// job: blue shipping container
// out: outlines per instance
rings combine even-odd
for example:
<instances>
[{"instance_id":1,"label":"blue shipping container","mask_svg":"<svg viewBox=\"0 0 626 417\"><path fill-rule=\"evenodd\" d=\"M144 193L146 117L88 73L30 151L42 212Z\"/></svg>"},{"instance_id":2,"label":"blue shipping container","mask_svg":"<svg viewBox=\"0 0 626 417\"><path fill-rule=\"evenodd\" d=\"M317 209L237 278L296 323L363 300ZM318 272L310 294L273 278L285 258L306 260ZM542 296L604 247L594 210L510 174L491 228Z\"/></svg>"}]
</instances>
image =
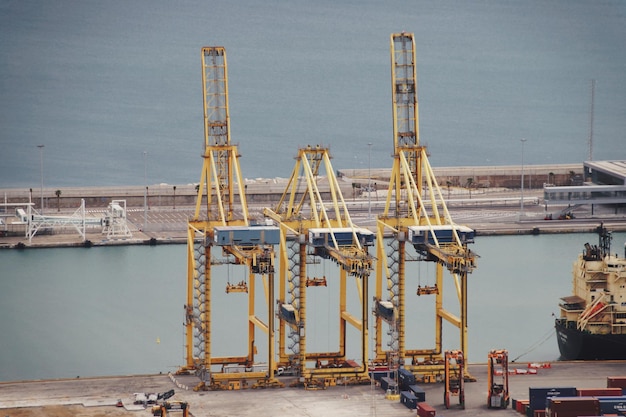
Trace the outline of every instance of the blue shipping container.
<instances>
[{"instance_id":1,"label":"blue shipping container","mask_svg":"<svg viewBox=\"0 0 626 417\"><path fill-rule=\"evenodd\" d=\"M416 409L418 401L415 395L410 391L401 391L401 395L400 399L401 403L405 405L407 408L412 409Z\"/></svg>"},{"instance_id":2,"label":"blue shipping container","mask_svg":"<svg viewBox=\"0 0 626 417\"><path fill-rule=\"evenodd\" d=\"M419 403L420 402L425 402L426 400L426 396L425 392L420 386L416 385L411 385L410 384L409 389L416 397Z\"/></svg>"},{"instance_id":3,"label":"blue shipping container","mask_svg":"<svg viewBox=\"0 0 626 417\"><path fill-rule=\"evenodd\" d=\"M390 375L390 371L370 371L370 378L372 378L376 381L380 381L383 377L389 377Z\"/></svg>"},{"instance_id":4,"label":"blue shipping container","mask_svg":"<svg viewBox=\"0 0 626 417\"><path fill-rule=\"evenodd\" d=\"M626 414L626 396L612 397L603 396L601 397L596 397L600 403L600 409L603 414L613 414L617 413L620 415Z\"/></svg>"},{"instance_id":5,"label":"blue shipping container","mask_svg":"<svg viewBox=\"0 0 626 417\"><path fill-rule=\"evenodd\" d=\"M383 377L381 380L381 388L385 391L389 390L389 389L397 391L397 383L394 378L388 377Z\"/></svg>"},{"instance_id":6,"label":"blue shipping container","mask_svg":"<svg viewBox=\"0 0 626 417\"><path fill-rule=\"evenodd\" d=\"M415 377L412 372L401 367L398 371L398 383L400 390L404 391L409 390L409 386L414 385L416 381Z\"/></svg>"},{"instance_id":7,"label":"blue shipping container","mask_svg":"<svg viewBox=\"0 0 626 417\"><path fill-rule=\"evenodd\" d=\"M529 411L533 412L536 410L545 410L546 406L547 398L554 397L577 397L577 389L574 387L551 387L541 388L529 387Z\"/></svg>"}]
</instances>

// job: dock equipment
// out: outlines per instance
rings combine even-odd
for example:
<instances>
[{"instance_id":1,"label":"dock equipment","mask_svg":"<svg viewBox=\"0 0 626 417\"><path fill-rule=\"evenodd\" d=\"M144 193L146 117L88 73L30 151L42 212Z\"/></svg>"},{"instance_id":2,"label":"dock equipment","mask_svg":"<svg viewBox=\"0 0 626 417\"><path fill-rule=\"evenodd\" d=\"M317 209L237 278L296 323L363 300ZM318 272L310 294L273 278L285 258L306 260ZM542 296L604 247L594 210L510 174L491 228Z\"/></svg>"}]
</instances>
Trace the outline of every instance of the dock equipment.
<instances>
[{"instance_id":1,"label":"dock equipment","mask_svg":"<svg viewBox=\"0 0 626 417\"><path fill-rule=\"evenodd\" d=\"M189 417L189 406L187 402L181 401L175 400L177 401L164 401L163 403L153 406L151 410L153 416L167 417L168 413L176 411L181 412L182 417Z\"/></svg>"},{"instance_id":2,"label":"dock equipment","mask_svg":"<svg viewBox=\"0 0 626 417\"><path fill-rule=\"evenodd\" d=\"M107 238L125 238L132 237L132 234L127 224L127 219L126 200L112 200L109 204L105 218L103 220L103 227L102 234L107 236Z\"/></svg>"},{"instance_id":3,"label":"dock equipment","mask_svg":"<svg viewBox=\"0 0 626 417\"><path fill-rule=\"evenodd\" d=\"M465 362L463 352L459 350L453 351L445 351L444 356L445 363L444 366L444 403L447 409L451 407L451 397L455 396L459 397L459 403L461 408L465 409L464 388L464 369L466 365Z\"/></svg>"},{"instance_id":4,"label":"dock equipment","mask_svg":"<svg viewBox=\"0 0 626 417\"><path fill-rule=\"evenodd\" d=\"M278 359L281 366L293 370L305 387L324 387L340 378L345 383L356 383L369 381L368 368L368 284L373 258L368 252L368 248L374 245L374 233L353 224L330 161L329 149L321 145L299 148L296 164L283 194L275 207L263 209L265 215L280 227L278 312L279 324ZM315 322L315 317L308 316L307 295L309 291L325 291L329 294L338 294L339 333L337 350L330 352L308 352L306 338L313 335L307 324ZM339 279L328 279L324 276L309 277L307 269L309 259L325 264L332 260L339 268ZM347 337L348 324L359 333L358 343L361 355L357 362L346 358L346 344L352 340ZM349 311L347 302L348 276L354 277L354 282L360 305L358 311ZM323 202L318 185L319 181L328 181L330 202ZM307 185L300 189L301 182Z\"/></svg>"},{"instance_id":5,"label":"dock equipment","mask_svg":"<svg viewBox=\"0 0 626 417\"><path fill-rule=\"evenodd\" d=\"M222 46L201 48L204 121L204 141L203 164L194 215L188 222L187 247L187 299L185 307L186 347L186 364L179 372L195 372L202 381L196 389L238 389L250 386L282 386L275 377L274 320L274 245L278 240L279 228L263 225L253 225L249 220L244 181L239 164L237 146L231 145L226 52ZM214 315L213 291L220 277L228 276L228 271L220 276L216 270L225 271L231 264L247 269L247 279L234 284L226 283L226 293L235 298L238 293L247 293L248 302L247 321L242 332L247 332L247 354L242 356L216 357L212 355L212 342L221 338L212 328L212 320L220 315ZM268 355L264 361L264 369L258 369L255 365L256 344L259 339L257 329L267 334ZM266 309L256 308L256 279L261 278L265 289ZM233 364L240 372L225 372ZM266 324L259 315L268 317ZM220 251L223 259L217 258ZM221 313L232 314L231 310ZM237 206L242 212L235 212Z\"/></svg>"},{"instance_id":6,"label":"dock equipment","mask_svg":"<svg viewBox=\"0 0 626 417\"><path fill-rule=\"evenodd\" d=\"M446 206L443 195L428 161L426 147L420 144L419 135L415 44L413 34L402 33L391 34L392 99L394 160L384 210L378 217L376 243L376 293L374 298L375 330L375 362L394 370L401 366L423 376L424 383L440 380L443 371L442 344L443 324L444 320L459 329L460 350L467 353L467 276L475 267L476 255L466 246L473 242L474 232L469 228L455 224ZM406 346L407 335L417 331L419 339L424 339L418 325L407 329L407 305L418 301L405 297L408 285L415 285L417 296L434 297L435 342L432 348L410 348ZM408 276L407 263L412 260L435 263L435 276L430 284L422 285L419 276ZM444 299L444 269L451 275L457 301ZM459 315L449 310L450 304L458 302ZM390 348L383 350L383 337ZM465 377L471 379L465 368ZM390 234L392 239L383 239Z\"/></svg>"},{"instance_id":7,"label":"dock equipment","mask_svg":"<svg viewBox=\"0 0 626 417\"><path fill-rule=\"evenodd\" d=\"M27 225L25 232L30 244L35 235L40 231L48 229L61 230L72 228L81 236L83 242L86 242L86 234L87 228L101 228L103 234L107 234L107 237L127 237L131 235L126 224L125 200L123 212L117 211L114 216L111 212L111 205L109 205L109 210L105 219L101 217L86 217L85 201L81 198L81 206L71 215L48 215L40 214L33 206L32 202L25 204L26 210L20 207L16 208L16 215L22 223ZM105 227L108 221L115 221L114 225L120 225L120 228L114 229L119 233L110 234L108 229ZM125 230L123 234L119 234L121 230ZM118 202L121 200L114 200L113 203Z\"/></svg>"},{"instance_id":8,"label":"dock equipment","mask_svg":"<svg viewBox=\"0 0 626 417\"><path fill-rule=\"evenodd\" d=\"M487 402L488 408L500 408L504 409L508 407L510 401L509 390L508 361L508 350L491 350L488 354L488 391Z\"/></svg>"}]
</instances>

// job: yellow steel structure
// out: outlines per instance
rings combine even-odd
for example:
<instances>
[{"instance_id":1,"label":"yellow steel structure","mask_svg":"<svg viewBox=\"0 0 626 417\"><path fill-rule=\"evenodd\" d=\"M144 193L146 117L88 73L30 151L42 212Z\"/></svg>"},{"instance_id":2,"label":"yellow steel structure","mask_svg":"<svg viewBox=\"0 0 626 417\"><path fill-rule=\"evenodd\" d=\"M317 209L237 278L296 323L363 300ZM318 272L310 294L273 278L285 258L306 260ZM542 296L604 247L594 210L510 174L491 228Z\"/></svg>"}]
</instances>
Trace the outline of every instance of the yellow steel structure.
<instances>
[{"instance_id":1,"label":"yellow steel structure","mask_svg":"<svg viewBox=\"0 0 626 417\"><path fill-rule=\"evenodd\" d=\"M375 361L396 368L401 364L425 376L425 381L433 381L440 377L443 369L442 346L442 321L445 320L459 329L460 348L467 356L467 274L473 270L476 256L467 248L467 242L462 241L443 199L443 195L428 161L426 147L420 145L419 135L415 44L413 34L398 33L391 35L392 96L394 147L394 161L383 214L378 216L376 243L377 247L376 288L374 312L376 316ZM419 323L423 322L423 317L412 321L418 323L414 328L407 328L406 305L416 301L407 299L406 290L415 281L417 294L435 298L435 342L432 348L412 349L406 346L406 334L415 331L423 339L424 333L419 331ZM417 252L415 259L436 262L435 285L421 289L415 277L408 276L406 266L411 257L407 252L412 243L408 240L413 226L419 226L427 230L431 240L416 248ZM444 307L444 267L452 276L458 301L459 316ZM389 349L383 350L383 321L388 323ZM380 313L380 302L393 306L393 314L386 316ZM439 240L437 230L447 229L453 238L444 242ZM394 236L385 243L383 236ZM431 210L426 210L426 201L430 203Z\"/></svg>"},{"instance_id":2,"label":"yellow steel structure","mask_svg":"<svg viewBox=\"0 0 626 417\"><path fill-rule=\"evenodd\" d=\"M264 214L274 220L280 228L279 261L279 298L277 302L279 313L278 361L301 377L305 387L316 388L332 385L340 377L346 383L368 381L368 357L367 349L368 341L368 281L373 260L362 237L368 233L371 237L369 244L373 245L374 234L367 230L357 228L352 222L331 164L329 150L320 146L299 149L294 169L282 197L274 209L265 208ZM307 293L309 286L328 285L330 291L338 284L329 280L307 277L307 257L334 260L339 266L339 350L335 352L307 352ZM346 360L346 329L348 323L360 333L361 363ZM354 277L360 301L360 311L354 314L348 311L346 296L349 275ZM324 202L318 184L325 172L329 187L329 201ZM315 236L325 236L324 245L313 245ZM344 237L339 238L340 230ZM316 366L308 366L312 362ZM346 235L350 236L346 242Z\"/></svg>"},{"instance_id":3,"label":"yellow steel structure","mask_svg":"<svg viewBox=\"0 0 626 417\"><path fill-rule=\"evenodd\" d=\"M201 51L204 119L203 166L198 191L194 216L188 221L187 248L187 298L185 307L186 319L186 366L180 371L194 371L200 377L203 387L218 389L244 388L249 382L264 386L273 386L281 384L274 378L275 369L274 336L274 250L272 245L221 245L223 259L218 259L215 254L214 235L215 227L249 226L248 211L244 189L244 184L239 165L237 147L230 143L230 128L226 50L222 47L203 47ZM216 357L212 355L212 340L217 338L212 332L212 319L215 315L212 309L212 266L223 263L241 265L248 270L247 279L235 285L227 284L226 292L243 292L248 294L247 354L243 356ZM267 369L255 371L255 332L257 328L267 334L268 348ZM255 302L255 275L262 277L265 290L267 323L258 317ZM230 365L244 372L225 373L224 369ZM220 312L226 315L232 312Z\"/></svg>"}]
</instances>

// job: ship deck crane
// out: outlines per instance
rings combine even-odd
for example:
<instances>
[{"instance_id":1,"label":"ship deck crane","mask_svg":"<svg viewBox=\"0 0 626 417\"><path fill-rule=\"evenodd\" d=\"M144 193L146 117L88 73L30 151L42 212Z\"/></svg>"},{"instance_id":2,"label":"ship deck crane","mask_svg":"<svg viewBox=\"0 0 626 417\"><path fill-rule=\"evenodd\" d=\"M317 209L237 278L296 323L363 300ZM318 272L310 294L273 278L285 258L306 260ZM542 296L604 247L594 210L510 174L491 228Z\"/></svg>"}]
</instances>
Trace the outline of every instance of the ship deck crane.
<instances>
[{"instance_id":1,"label":"ship deck crane","mask_svg":"<svg viewBox=\"0 0 626 417\"><path fill-rule=\"evenodd\" d=\"M243 388L250 383L254 386L281 386L280 382L274 378L276 367L274 357L274 306L272 302L274 291L274 244L278 243L278 228L253 226L249 219L244 183L239 164L237 146L231 145L226 52L223 47L203 47L201 51L204 121L203 165L199 184L194 216L188 221L187 244L187 298L185 308L186 346L186 365L179 371L184 372L194 371L202 380L197 389L232 389ZM248 305L246 329L248 334L247 354L239 356L217 357L212 354L212 342L220 337L212 329L212 320L220 315L215 315L213 309L214 286L217 282L213 269L222 264L240 265L248 270L247 280L235 285L227 284L227 292L243 292L248 294ZM255 371L256 329L267 334L268 355L265 370ZM255 305L256 297L255 284L257 276L262 278L266 291L266 310L262 311ZM229 365L252 372L223 372ZM221 261L216 255L220 248L223 256ZM265 323L261 314L267 315Z\"/></svg>"},{"instance_id":2,"label":"ship deck crane","mask_svg":"<svg viewBox=\"0 0 626 417\"><path fill-rule=\"evenodd\" d=\"M356 227L352 222L331 164L329 149L319 146L308 146L299 150L294 169L281 199L273 209L266 208L263 213L277 223L280 228L279 267L279 364L292 368L305 382L305 387L322 387L333 383L338 378L343 378L345 383L369 380L367 367L368 355L368 281L373 260L367 249L374 244L374 232ZM339 349L333 352L308 352L307 347L307 336L312 333L308 328L307 293L325 284L330 292L339 287ZM332 279L309 278L307 270L307 257L333 261L340 267L338 283ZM351 325L360 335L361 364L346 359L346 346L348 342L346 335L347 325ZM360 310L356 312L349 311L347 301L348 276L353 276L360 301ZM330 202L323 201L318 183L324 175L329 187Z\"/></svg>"},{"instance_id":3,"label":"ship deck crane","mask_svg":"<svg viewBox=\"0 0 626 417\"><path fill-rule=\"evenodd\" d=\"M455 224L448 211L440 188L428 160L426 147L420 144L419 135L415 44L413 34L405 33L391 34L392 98L394 150L394 161L384 211L378 218L376 243L377 247L376 288L374 311L376 318L375 362L388 365L390 369L397 369L400 365L424 375L424 382L433 382L440 378L442 370L442 337L444 320L459 329L460 350L467 353L467 274L474 269L476 255L466 246L473 241L474 231ZM417 260L433 262L436 266L434 285L422 287L417 285L417 295L435 297L435 342L432 348L412 349L406 346L406 334L418 329L408 329L406 325L406 304L414 302L406 299L407 287L412 281L406 272L410 245L414 247ZM449 271L453 279L459 314L454 314L444 302L444 268ZM389 349L383 350L384 322L388 324ZM390 233L394 237L388 241L382 238ZM431 209L427 212L425 200L430 202ZM471 380L466 368L465 376ZM387 288L387 294L383 294L383 288ZM421 338L423 332L417 332Z\"/></svg>"}]
</instances>

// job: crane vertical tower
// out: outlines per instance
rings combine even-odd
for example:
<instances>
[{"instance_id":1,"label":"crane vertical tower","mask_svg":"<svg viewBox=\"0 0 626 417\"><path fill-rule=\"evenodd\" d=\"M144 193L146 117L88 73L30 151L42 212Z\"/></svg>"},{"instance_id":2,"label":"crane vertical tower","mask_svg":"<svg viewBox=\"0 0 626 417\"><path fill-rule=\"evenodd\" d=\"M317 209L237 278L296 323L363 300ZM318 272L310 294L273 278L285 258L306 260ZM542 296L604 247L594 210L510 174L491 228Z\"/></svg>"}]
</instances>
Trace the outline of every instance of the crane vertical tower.
<instances>
[{"instance_id":1,"label":"crane vertical tower","mask_svg":"<svg viewBox=\"0 0 626 417\"><path fill-rule=\"evenodd\" d=\"M374 244L374 232L357 227L353 224L332 167L328 149L320 146L314 147L309 146L300 150L286 189L275 209L266 208L264 213L280 226L278 315L279 319L279 361L303 378L305 386L314 387L325 386L340 377L347 382L369 380L367 367L368 321L368 281L373 260L367 249ZM329 291L338 288L339 300L339 346L336 352L310 352L307 348L307 337L310 332L307 325L311 308L307 303L307 293L319 286L329 286ZM340 268L338 282L309 276L307 270L307 257L334 261ZM358 331L360 338L361 363L347 360L346 351L348 340L346 333L348 324ZM349 275L354 277L360 304L359 312L349 311L346 295ZM318 183L323 172L328 182L330 201L324 202ZM301 182L305 183L305 187L298 187ZM311 362L315 363L314 367L306 365Z\"/></svg>"},{"instance_id":2,"label":"crane vertical tower","mask_svg":"<svg viewBox=\"0 0 626 417\"><path fill-rule=\"evenodd\" d=\"M440 376L443 370L442 345L443 319L459 328L460 349L467 353L467 274L473 270L476 256L468 249L467 244L473 241L474 231L468 228L456 225L450 216L440 189L428 160L426 148L420 144L419 135L415 44L413 34L400 33L390 35L394 161L384 211L378 218L377 240L376 294L374 298L374 311L376 318L375 360L389 365L392 369L402 365L430 377ZM432 348L411 349L406 346L406 334L415 331L421 337L424 333L412 328L407 328L406 308L407 304L407 289L409 284L415 282L415 277L407 276L407 262L411 259L408 253L410 246L415 247L415 260L435 262L436 267L434 285L421 286L418 282L416 292L418 296L435 296L435 342ZM444 307L444 267L451 273L456 290L459 310L458 316ZM384 321L388 324L388 350L383 349ZM390 233L394 237L386 242L382 237ZM384 295L383 286L388 290Z\"/></svg>"},{"instance_id":3,"label":"crane vertical tower","mask_svg":"<svg viewBox=\"0 0 626 417\"><path fill-rule=\"evenodd\" d=\"M237 389L251 382L264 386L280 384L274 378L275 365L274 354L274 311L272 302L274 291L274 244L278 244L278 227L256 226L250 224L244 184L238 160L239 156L236 145L231 145L226 52L223 47L203 47L201 51L204 119L203 165L198 191L194 216L188 221L187 252L187 298L185 307L186 345L186 365L183 370L193 370L200 378L204 387ZM212 354L212 342L215 338L212 329L213 311L213 294L212 287L221 276L212 277L214 266L223 265L239 265L247 268L247 278L235 284L226 283L226 294L248 293L247 355L218 357ZM256 347L255 329L259 329L268 335L266 370L258 370L254 367ZM258 314L255 302L255 279L258 275L262 278L266 287L267 323ZM223 259L218 259L215 254L221 248ZM226 366L232 366L235 372L225 372ZM242 211L236 212L237 206Z\"/></svg>"}]
</instances>

